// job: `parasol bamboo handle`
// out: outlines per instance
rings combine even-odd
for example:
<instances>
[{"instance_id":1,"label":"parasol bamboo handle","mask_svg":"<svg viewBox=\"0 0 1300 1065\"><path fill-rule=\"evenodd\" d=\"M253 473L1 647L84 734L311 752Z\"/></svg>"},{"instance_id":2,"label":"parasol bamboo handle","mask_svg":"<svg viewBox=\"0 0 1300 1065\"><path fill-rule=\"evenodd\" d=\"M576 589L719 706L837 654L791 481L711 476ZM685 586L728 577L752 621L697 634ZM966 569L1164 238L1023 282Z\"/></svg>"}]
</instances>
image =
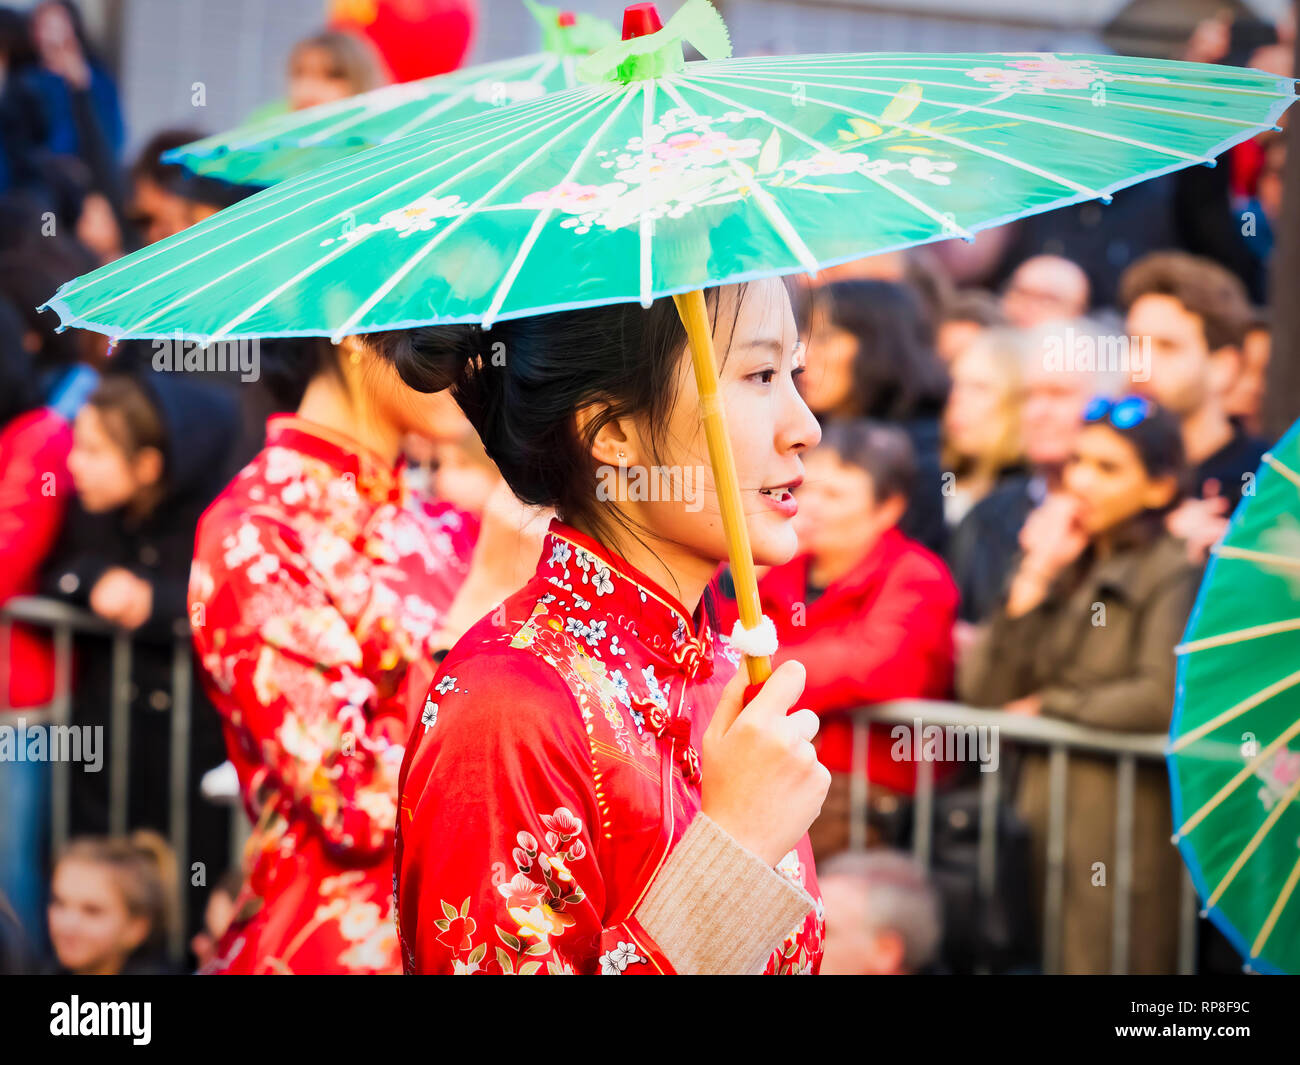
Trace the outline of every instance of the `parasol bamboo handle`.
<instances>
[{"instance_id":1,"label":"parasol bamboo handle","mask_svg":"<svg viewBox=\"0 0 1300 1065\"><path fill-rule=\"evenodd\" d=\"M741 623L747 629L757 628L761 618L761 608L749 538L735 464L718 387L718 372L703 290L694 290L673 297L688 337L700 402L701 416L716 486L731 565ZM770 658L746 656L745 663L751 684L763 683L772 673Z\"/></svg>"}]
</instances>

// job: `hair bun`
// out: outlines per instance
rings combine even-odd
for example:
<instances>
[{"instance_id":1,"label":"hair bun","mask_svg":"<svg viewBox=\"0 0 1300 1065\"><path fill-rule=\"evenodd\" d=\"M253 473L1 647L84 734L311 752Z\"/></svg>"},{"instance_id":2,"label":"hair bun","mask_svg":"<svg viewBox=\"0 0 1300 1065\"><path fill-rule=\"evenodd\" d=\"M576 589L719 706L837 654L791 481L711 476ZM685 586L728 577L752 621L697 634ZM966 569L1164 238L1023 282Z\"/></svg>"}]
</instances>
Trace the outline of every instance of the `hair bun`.
<instances>
[{"instance_id":1,"label":"hair bun","mask_svg":"<svg viewBox=\"0 0 1300 1065\"><path fill-rule=\"evenodd\" d=\"M365 335L365 340L378 354L392 364L405 384L418 392L431 393L452 387L459 381L468 366L483 354L483 329L478 324L430 326L406 330L395 330Z\"/></svg>"}]
</instances>

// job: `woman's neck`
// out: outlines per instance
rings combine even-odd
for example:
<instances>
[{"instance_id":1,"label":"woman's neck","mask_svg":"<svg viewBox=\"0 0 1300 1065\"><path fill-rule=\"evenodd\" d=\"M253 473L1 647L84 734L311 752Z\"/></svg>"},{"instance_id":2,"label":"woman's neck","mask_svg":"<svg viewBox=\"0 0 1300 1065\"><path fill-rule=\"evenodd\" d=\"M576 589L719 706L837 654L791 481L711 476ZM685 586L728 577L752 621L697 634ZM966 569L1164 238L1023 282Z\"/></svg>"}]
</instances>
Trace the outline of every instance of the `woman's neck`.
<instances>
[{"instance_id":1,"label":"woman's neck","mask_svg":"<svg viewBox=\"0 0 1300 1065\"><path fill-rule=\"evenodd\" d=\"M395 465L400 454L401 429L379 416L365 400L361 389L349 390L341 378L332 373L321 373L314 377L309 384L297 411L298 416L353 440L376 455L388 466Z\"/></svg>"},{"instance_id":2,"label":"woman's neck","mask_svg":"<svg viewBox=\"0 0 1300 1065\"><path fill-rule=\"evenodd\" d=\"M600 533L574 521L574 527L596 540L672 595L693 615L719 563L702 557L678 544L659 539L644 530L628 530L619 525L613 533Z\"/></svg>"}]
</instances>

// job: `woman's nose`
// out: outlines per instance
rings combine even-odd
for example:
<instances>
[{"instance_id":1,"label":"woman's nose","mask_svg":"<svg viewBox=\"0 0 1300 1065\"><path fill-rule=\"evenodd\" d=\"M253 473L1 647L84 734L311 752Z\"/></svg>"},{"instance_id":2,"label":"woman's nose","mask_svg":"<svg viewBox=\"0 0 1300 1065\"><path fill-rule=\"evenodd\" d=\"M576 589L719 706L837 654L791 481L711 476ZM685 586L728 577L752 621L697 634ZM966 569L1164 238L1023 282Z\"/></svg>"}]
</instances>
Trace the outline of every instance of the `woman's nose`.
<instances>
[{"instance_id":1,"label":"woman's nose","mask_svg":"<svg viewBox=\"0 0 1300 1065\"><path fill-rule=\"evenodd\" d=\"M806 450L816 446L821 440L821 427L799 390L792 383L787 391L778 422L776 443L779 452Z\"/></svg>"}]
</instances>

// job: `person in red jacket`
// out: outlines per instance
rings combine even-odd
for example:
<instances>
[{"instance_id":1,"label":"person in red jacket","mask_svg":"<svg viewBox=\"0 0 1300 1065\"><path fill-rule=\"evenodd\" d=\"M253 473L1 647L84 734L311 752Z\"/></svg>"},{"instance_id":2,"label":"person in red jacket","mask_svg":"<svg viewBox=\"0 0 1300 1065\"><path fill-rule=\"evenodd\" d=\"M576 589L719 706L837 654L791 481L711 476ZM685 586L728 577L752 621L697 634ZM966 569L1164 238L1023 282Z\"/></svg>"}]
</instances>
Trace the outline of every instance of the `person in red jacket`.
<instances>
[{"instance_id":1,"label":"person in red jacket","mask_svg":"<svg viewBox=\"0 0 1300 1065\"><path fill-rule=\"evenodd\" d=\"M21 342L20 326L11 329L16 313L0 298L0 607L13 597L36 593L39 569L58 536L67 502L74 495L66 461L72 445L72 432L66 417L50 407L40 405L44 397L36 385L36 364ZM42 940L49 805L48 762L0 760L0 897L8 900L22 929L34 945ZM16 623L0 628L0 725L12 724L27 709L44 707L54 697L54 654L48 633Z\"/></svg>"},{"instance_id":2,"label":"person in red jacket","mask_svg":"<svg viewBox=\"0 0 1300 1065\"><path fill-rule=\"evenodd\" d=\"M825 426L820 446L808 455L806 479L798 491L800 555L766 572L759 584L763 612L774 621L780 643L773 665L794 659L806 666L807 680L801 703L824 718L817 745L820 760L832 771L832 783L822 814L809 833L819 860L847 847L849 836L849 776L852 765L853 730L848 712L873 703L906 698L948 698L952 690L954 660L952 634L959 596L943 560L896 528L906 509L915 466L910 443L901 431L876 422L857 420ZM872 725L866 755L872 805L887 812L915 790L916 763L894 759L890 726ZM719 580L724 632L736 618L728 574ZM950 766L936 765L936 779Z\"/></svg>"}]
</instances>

